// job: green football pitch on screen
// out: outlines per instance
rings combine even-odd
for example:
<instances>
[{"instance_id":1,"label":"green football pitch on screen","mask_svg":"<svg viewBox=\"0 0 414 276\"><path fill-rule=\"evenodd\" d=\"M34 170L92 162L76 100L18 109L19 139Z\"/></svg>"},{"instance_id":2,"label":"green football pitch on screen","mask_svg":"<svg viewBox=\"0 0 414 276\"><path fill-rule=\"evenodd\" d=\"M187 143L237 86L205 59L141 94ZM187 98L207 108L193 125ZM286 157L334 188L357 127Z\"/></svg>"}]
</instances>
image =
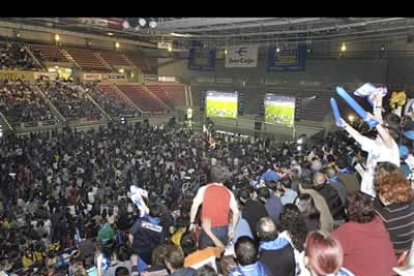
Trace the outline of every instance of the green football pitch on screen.
<instances>
[{"instance_id":1,"label":"green football pitch on screen","mask_svg":"<svg viewBox=\"0 0 414 276\"><path fill-rule=\"evenodd\" d=\"M207 91L206 96L206 116L209 117L235 118L237 118L238 108L238 101L237 92L233 93L223 92Z\"/></svg>"},{"instance_id":2,"label":"green football pitch on screen","mask_svg":"<svg viewBox=\"0 0 414 276\"><path fill-rule=\"evenodd\" d=\"M272 124L276 124L283 125L289 127L294 127L295 103L295 98L291 97L282 96L278 96L271 94L266 94L264 105L265 105L265 123Z\"/></svg>"}]
</instances>

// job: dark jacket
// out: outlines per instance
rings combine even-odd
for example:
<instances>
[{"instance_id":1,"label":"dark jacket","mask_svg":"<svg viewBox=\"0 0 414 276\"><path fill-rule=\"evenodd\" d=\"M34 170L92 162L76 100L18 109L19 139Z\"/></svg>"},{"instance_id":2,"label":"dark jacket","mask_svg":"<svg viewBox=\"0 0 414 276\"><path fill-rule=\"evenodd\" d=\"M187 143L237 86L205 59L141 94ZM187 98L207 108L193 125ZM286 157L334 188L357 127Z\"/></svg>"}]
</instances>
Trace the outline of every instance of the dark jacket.
<instances>
[{"instance_id":1,"label":"dark jacket","mask_svg":"<svg viewBox=\"0 0 414 276\"><path fill-rule=\"evenodd\" d=\"M324 198L326 201L330 211L334 220L341 220L345 218L345 214L344 205L343 207L342 201L334 187L328 183L324 183L326 184L322 184L315 187L315 190L321 194Z\"/></svg>"},{"instance_id":2,"label":"dark jacket","mask_svg":"<svg viewBox=\"0 0 414 276\"><path fill-rule=\"evenodd\" d=\"M268 198L265 204L265 207L269 217L275 222L277 222L279 218L281 211L283 207L282 203L279 197L278 197L272 193L271 194L270 198Z\"/></svg>"},{"instance_id":3,"label":"dark jacket","mask_svg":"<svg viewBox=\"0 0 414 276\"><path fill-rule=\"evenodd\" d=\"M337 173L337 176L342 183L344 183L347 189L348 194L355 192L358 192L360 189L360 183L357 177L355 172L352 173L344 170L342 173L341 171Z\"/></svg>"},{"instance_id":4,"label":"dark jacket","mask_svg":"<svg viewBox=\"0 0 414 276\"><path fill-rule=\"evenodd\" d=\"M132 247L133 251L138 253L142 250L147 251L152 251L152 249L161 244L164 240L165 232L161 224L159 219L148 216L146 216L137 219L134 224L131 230L130 234L134 236Z\"/></svg>"},{"instance_id":5,"label":"dark jacket","mask_svg":"<svg viewBox=\"0 0 414 276\"><path fill-rule=\"evenodd\" d=\"M259 249L260 261L270 270L273 275L284 276L294 276L296 267L295 260L294 252L293 248L287 240L283 238L277 238L276 240L268 242L261 242Z\"/></svg>"},{"instance_id":6,"label":"dark jacket","mask_svg":"<svg viewBox=\"0 0 414 276\"><path fill-rule=\"evenodd\" d=\"M243 218L245 218L248 223L252 233L255 238L257 238L256 231L256 225L259 220L264 217L268 217L268 214L265 207L261 202L250 199L249 198L244 205L242 210L242 214Z\"/></svg>"}]
</instances>

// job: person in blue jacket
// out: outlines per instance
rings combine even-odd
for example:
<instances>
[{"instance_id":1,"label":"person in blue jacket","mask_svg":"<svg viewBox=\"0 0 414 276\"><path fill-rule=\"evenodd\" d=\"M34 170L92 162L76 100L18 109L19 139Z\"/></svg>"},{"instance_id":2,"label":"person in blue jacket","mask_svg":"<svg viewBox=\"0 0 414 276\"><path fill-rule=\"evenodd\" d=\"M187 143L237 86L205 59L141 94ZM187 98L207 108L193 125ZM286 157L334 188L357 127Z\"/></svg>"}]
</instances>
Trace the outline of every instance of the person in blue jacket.
<instances>
[{"instance_id":1,"label":"person in blue jacket","mask_svg":"<svg viewBox=\"0 0 414 276\"><path fill-rule=\"evenodd\" d=\"M241 236L237 241L235 245L235 253L238 266L235 270L231 272L230 276L273 276L269 269L258 259L258 246L256 242L251 238L246 236Z\"/></svg>"}]
</instances>

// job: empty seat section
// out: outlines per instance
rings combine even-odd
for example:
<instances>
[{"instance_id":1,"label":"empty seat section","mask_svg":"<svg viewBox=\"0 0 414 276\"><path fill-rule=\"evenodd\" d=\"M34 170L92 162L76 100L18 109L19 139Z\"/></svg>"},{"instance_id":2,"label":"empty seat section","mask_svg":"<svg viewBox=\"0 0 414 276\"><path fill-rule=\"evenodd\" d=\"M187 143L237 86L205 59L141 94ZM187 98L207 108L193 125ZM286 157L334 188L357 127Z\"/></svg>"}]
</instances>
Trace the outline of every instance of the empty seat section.
<instances>
[{"instance_id":1,"label":"empty seat section","mask_svg":"<svg viewBox=\"0 0 414 276\"><path fill-rule=\"evenodd\" d=\"M68 61L57 46L51 45L30 45L29 47L32 52L36 57L37 58L42 61L57 62L68 62Z\"/></svg>"},{"instance_id":2,"label":"empty seat section","mask_svg":"<svg viewBox=\"0 0 414 276\"><path fill-rule=\"evenodd\" d=\"M98 71L107 72L109 71L99 59L95 56L93 51L86 49L67 48L66 50L81 68L84 70Z\"/></svg>"},{"instance_id":3,"label":"empty seat section","mask_svg":"<svg viewBox=\"0 0 414 276\"><path fill-rule=\"evenodd\" d=\"M126 60L125 56L116 52L106 51L102 51L98 53L106 62L112 66L131 66L129 62Z\"/></svg>"},{"instance_id":4,"label":"empty seat section","mask_svg":"<svg viewBox=\"0 0 414 276\"><path fill-rule=\"evenodd\" d=\"M115 98L117 102L126 103L128 102L122 97L118 94L112 86L111 84L106 84L102 83L98 85L99 90L103 92L111 95Z\"/></svg>"},{"instance_id":5,"label":"empty seat section","mask_svg":"<svg viewBox=\"0 0 414 276\"><path fill-rule=\"evenodd\" d=\"M155 98L149 93L143 89L140 85L122 84L117 84L117 87L137 105L141 110L150 112L153 114L161 114L166 112L166 108Z\"/></svg>"},{"instance_id":6,"label":"empty seat section","mask_svg":"<svg viewBox=\"0 0 414 276\"><path fill-rule=\"evenodd\" d=\"M125 54L125 55L134 65L140 69L143 73L148 74L150 73L150 67L149 65L142 56L137 55L127 53L129 54Z\"/></svg>"}]
</instances>

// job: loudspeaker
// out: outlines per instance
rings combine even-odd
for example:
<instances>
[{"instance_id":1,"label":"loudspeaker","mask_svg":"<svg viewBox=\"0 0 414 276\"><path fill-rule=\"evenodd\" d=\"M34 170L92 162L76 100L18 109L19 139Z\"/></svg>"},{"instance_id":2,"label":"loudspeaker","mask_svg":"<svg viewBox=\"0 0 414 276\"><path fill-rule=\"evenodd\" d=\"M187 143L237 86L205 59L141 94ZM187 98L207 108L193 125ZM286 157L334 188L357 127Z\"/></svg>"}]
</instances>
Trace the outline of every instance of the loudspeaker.
<instances>
[{"instance_id":1,"label":"loudspeaker","mask_svg":"<svg viewBox=\"0 0 414 276\"><path fill-rule=\"evenodd\" d=\"M255 122L255 127L254 125L255 130L261 130L262 128L262 122Z\"/></svg>"}]
</instances>

